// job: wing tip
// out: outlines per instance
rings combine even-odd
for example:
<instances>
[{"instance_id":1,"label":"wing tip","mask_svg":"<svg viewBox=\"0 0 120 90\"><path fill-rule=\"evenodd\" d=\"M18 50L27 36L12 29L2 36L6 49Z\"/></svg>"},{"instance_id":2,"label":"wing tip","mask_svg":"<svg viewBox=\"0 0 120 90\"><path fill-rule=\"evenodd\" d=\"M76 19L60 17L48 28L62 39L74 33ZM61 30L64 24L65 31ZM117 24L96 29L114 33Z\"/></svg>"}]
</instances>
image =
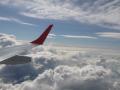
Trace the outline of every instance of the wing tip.
<instances>
[{"instance_id":1,"label":"wing tip","mask_svg":"<svg viewBox=\"0 0 120 90\"><path fill-rule=\"evenodd\" d=\"M31 43L37 45L42 45L47 37L53 26L53 24L50 24L45 30L42 34L43 35L38 36L40 37L35 40L29 43Z\"/></svg>"},{"instance_id":2,"label":"wing tip","mask_svg":"<svg viewBox=\"0 0 120 90\"><path fill-rule=\"evenodd\" d=\"M52 27L55 25L51 24L48 26Z\"/></svg>"}]
</instances>

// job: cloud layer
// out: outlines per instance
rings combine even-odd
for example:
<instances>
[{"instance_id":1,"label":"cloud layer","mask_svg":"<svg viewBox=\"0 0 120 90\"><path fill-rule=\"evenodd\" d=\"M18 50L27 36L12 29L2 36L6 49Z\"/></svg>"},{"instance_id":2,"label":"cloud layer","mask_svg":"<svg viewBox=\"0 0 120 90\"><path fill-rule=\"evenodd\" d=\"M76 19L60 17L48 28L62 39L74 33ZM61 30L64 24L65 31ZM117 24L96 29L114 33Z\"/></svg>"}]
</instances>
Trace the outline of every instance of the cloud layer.
<instances>
[{"instance_id":1,"label":"cloud layer","mask_svg":"<svg viewBox=\"0 0 120 90\"><path fill-rule=\"evenodd\" d=\"M120 30L120 17L119 19L120 13L119 14L120 6L119 8L120 1L118 0L73 0L75 1L67 0L26 0L19 0L21 1L15 0L3 0L5 1L0 1L1 4L11 6L17 7L21 8L20 14L25 16L37 18L42 19L47 19L64 20L74 20L80 22L91 24L95 24L110 28L112 28Z\"/></svg>"},{"instance_id":2,"label":"cloud layer","mask_svg":"<svg viewBox=\"0 0 120 90\"><path fill-rule=\"evenodd\" d=\"M94 51L88 50L72 50L72 48L65 48L67 47L61 48L54 48L50 46L42 46L44 47L39 47L35 48L29 52L26 53L27 56L32 57L32 62L27 64L20 65L8 66L1 65L0 68L0 81L1 79L0 85L0 89L3 90L47 90L45 89L54 90L119 90L120 88L120 79L119 81L120 75L120 61L119 63L120 58L119 55L114 54L106 54L102 52L97 50L98 51L92 50ZM23 43L19 41L12 35L2 34L0 35L1 47L8 47L18 45L17 43Z\"/></svg>"}]
</instances>

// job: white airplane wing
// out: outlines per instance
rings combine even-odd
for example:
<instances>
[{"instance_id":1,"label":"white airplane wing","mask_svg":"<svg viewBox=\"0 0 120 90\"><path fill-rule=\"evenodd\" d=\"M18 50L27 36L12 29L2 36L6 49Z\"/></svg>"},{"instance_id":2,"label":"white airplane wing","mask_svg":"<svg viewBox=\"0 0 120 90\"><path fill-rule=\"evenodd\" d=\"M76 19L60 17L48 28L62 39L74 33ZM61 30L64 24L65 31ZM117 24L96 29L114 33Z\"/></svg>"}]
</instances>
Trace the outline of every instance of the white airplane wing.
<instances>
[{"instance_id":1,"label":"white airplane wing","mask_svg":"<svg viewBox=\"0 0 120 90\"><path fill-rule=\"evenodd\" d=\"M54 25L49 25L46 29L42 34L43 35L39 35L41 36L39 37L35 40L29 43L24 45L20 45L11 47L3 48L0 49L0 64L21 64L26 63L31 61L29 57L26 57L26 60L24 56L20 56L20 54L26 52L24 51L28 51L37 46L42 45L47 37L53 26Z\"/></svg>"}]
</instances>

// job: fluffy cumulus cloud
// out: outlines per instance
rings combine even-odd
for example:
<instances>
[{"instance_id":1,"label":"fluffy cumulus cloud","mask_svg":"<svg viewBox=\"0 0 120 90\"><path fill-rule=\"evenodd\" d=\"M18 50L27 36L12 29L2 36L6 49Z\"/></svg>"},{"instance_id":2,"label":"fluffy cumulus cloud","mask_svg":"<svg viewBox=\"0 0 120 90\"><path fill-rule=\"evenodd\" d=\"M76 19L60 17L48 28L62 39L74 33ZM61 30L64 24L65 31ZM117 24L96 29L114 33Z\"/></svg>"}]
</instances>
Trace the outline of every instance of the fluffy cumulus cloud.
<instances>
[{"instance_id":1,"label":"fluffy cumulus cloud","mask_svg":"<svg viewBox=\"0 0 120 90\"><path fill-rule=\"evenodd\" d=\"M119 14L120 8L119 6L120 2L119 0L26 0L19 0L21 1L15 0L5 0L3 1L1 0L0 3L4 5L13 6L21 8L20 14L25 16L37 18L43 19L47 19L64 20L74 20L80 22L91 24L95 24L110 28L119 29L120 31L120 17L119 19L120 13Z\"/></svg>"},{"instance_id":2,"label":"fluffy cumulus cloud","mask_svg":"<svg viewBox=\"0 0 120 90\"><path fill-rule=\"evenodd\" d=\"M1 65L0 68L0 89L3 90L54 90L119 90L120 88L120 64L119 59L120 61L120 56L114 53L115 54L109 54L102 51L94 50L91 51L90 49L86 50L79 49L75 50L71 48L61 47L54 47L54 48L50 46L41 46L43 47L38 47L33 49L25 54L26 55L30 57L32 57L32 62L27 64L17 65ZM2 41L1 46L2 47L14 46L18 43L23 43L17 40L16 40L14 36L4 34L0 34L0 41Z\"/></svg>"},{"instance_id":3,"label":"fluffy cumulus cloud","mask_svg":"<svg viewBox=\"0 0 120 90\"><path fill-rule=\"evenodd\" d=\"M0 33L0 47L4 47L13 46L19 43L19 42L16 41L16 37L12 35L8 35L6 34Z\"/></svg>"}]
</instances>

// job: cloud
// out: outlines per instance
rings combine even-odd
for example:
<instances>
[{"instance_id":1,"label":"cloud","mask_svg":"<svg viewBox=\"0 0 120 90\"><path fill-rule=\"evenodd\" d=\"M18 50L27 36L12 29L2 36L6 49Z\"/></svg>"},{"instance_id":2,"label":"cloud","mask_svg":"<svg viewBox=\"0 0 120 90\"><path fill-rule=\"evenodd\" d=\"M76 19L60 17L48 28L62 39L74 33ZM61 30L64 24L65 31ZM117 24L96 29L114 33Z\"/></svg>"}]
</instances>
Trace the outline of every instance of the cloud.
<instances>
[{"instance_id":1,"label":"cloud","mask_svg":"<svg viewBox=\"0 0 120 90\"><path fill-rule=\"evenodd\" d=\"M35 25L30 23L24 22L18 19L14 18L4 17L0 17L0 21L5 21L14 22L20 24L31 26L35 26Z\"/></svg>"},{"instance_id":2,"label":"cloud","mask_svg":"<svg viewBox=\"0 0 120 90\"><path fill-rule=\"evenodd\" d=\"M81 69L77 67L61 66L59 66L53 70L48 70L44 72L44 73L40 75L32 82L25 83L22 85L20 86L24 89L22 90L29 90L27 89L32 90L37 89L37 90L41 89L42 90L48 89L53 90L91 90L95 88L99 90L107 90L108 88L108 87L107 83L104 82L104 78L107 76L109 76L109 71L107 71L104 69L100 67L96 67L92 66L84 67ZM99 81L98 83L94 83L97 82L98 79ZM92 72L89 72L90 71ZM84 85L86 86L83 86Z\"/></svg>"},{"instance_id":3,"label":"cloud","mask_svg":"<svg viewBox=\"0 0 120 90\"><path fill-rule=\"evenodd\" d=\"M10 21L10 19L5 17L0 17L0 20L3 21Z\"/></svg>"},{"instance_id":4,"label":"cloud","mask_svg":"<svg viewBox=\"0 0 120 90\"><path fill-rule=\"evenodd\" d=\"M96 37L88 36L83 36L71 35L59 35L53 34L49 34L49 35L48 39L49 38L61 37L66 38L70 39L68 38L79 39L98 39Z\"/></svg>"},{"instance_id":5,"label":"cloud","mask_svg":"<svg viewBox=\"0 0 120 90\"><path fill-rule=\"evenodd\" d=\"M21 84L20 84L13 86L9 86L9 83L6 87L6 85L1 85L2 89L4 88L9 89L18 90L22 89L23 90L36 90L34 89L39 90L43 90L47 89L54 90L62 90L60 89L65 90L90 90L94 89L103 90L108 90L109 88L110 87L108 82L104 82L104 80L106 77L111 75L109 71L108 69L108 71L102 67L101 66L95 67L97 66L87 66L80 69L81 68L75 67L63 66L59 66L57 67L53 70L47 70L43 73L38 75L38 77L32 81L27 81Z\"/></svg>"},{"instance_id":6,"label":"cloud","mask_svg":"<svg viewBox=\"0 0 120 90\"><path fill-rule=\"evenodd\" d=\"M120 39L120 33L116 32L97 32L99 33L95 33L100 37L111 38L116 39Z\"/></svg>"},{"instance_id":7,"label":"cloud","mask_svg":"<svg viewBox=\"0 0 120 90\"><path fill-rule=\"evenodd\" d=\"M119 8L120 1L118 0L84 0L86 1L80 0L82 1L76 0L72 1L68 0L51 0L53 1L48 0L44 1L45 0L34 0L30 1L22 0L21 1L15 0L3 0L5 1L0 1L1 4L16 7L21 8L20 14L26 16L41 19L46 19L63 20L72 20L84 23L93 24L99 25L104 27L116 29L120 30L120 17L119 19L120 13L119 14L120 6Z\"/></svg>"},{"instance_id":8,"label":"cloud","mask_svg":"<svg viewBox=\"0 0 120 90\"><path fill-rule=\"evenodd\" d=\"M6 47L13 46L19 44L19 42L17 41L15 36L13 35L9 35L1 33L0 34L0 47Z\"/></svg>"},{"instance_id":9,"label":"cloud","mask_svg":"<svg viewBox=\"0 0 120 90\"><path fill-rule=\"evenodd\" d=\"M120 60L119 55L115 54L115 52L114 52L110 54L104 52L107 50L101 51L101 49L93 50L81 50L83 49L72 50L72 47L56 47L56 48L52 46L41 46L33 49L29 52L26 52L24 55L32 58L32 62L27 64L20 65L16 65L12 66L13 65L0 65L0 89L3 90L47 90L45 89L54 90L119 90L120 86L120 78L120 68ZM0 34L0 41L5 41L0 44L2 46L0 47L16 46L19 41L17 40L16 40L15 36L11 35L4 34ZM11 42L12 43L7 43L7 42Z\"/></svg>"},{"instance_id":10,"label":"cloud","mask_svg":"<svg viewBox=\"0 0 120 90\"><path fill-rule=\"evenodd\" d=\"M35 24L33 24L21 21L21 20L15 18L11 18L11 21L16 22L16 23L26 25L31 26L35 26Z\"/></svg>"},{"instance_id":11,"label":"cloud","mask_svg":"<svg viewBox=\"0 0 120 90\"><path fill-rule=\"evenodd\" d=\"M83 36L71 35L61 35L62 37L67 38L80 39L98 39L96 37L88 36Z\"/></svg>"},{"instance_id":12,"label":"cloud","mask_svg":"<svg viewBox=\"0 0 120 90\"><path fill-rule=\"evenodd\" d=\"M49 34L48 37L49 38L54 38L58 35L53 34Z\"/></svg>"}]
</instances>

